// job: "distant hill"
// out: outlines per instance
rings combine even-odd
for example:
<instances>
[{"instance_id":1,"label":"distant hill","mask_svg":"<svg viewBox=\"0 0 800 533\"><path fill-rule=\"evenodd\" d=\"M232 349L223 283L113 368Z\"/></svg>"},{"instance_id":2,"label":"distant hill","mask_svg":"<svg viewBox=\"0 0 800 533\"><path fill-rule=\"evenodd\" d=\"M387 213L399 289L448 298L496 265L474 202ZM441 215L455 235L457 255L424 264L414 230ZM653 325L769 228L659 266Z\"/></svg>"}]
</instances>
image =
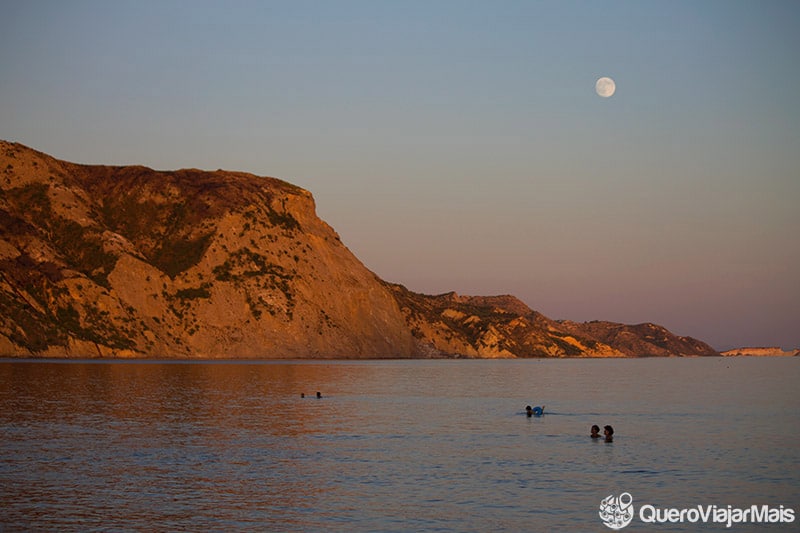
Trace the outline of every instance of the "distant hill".
<instances>
[{"instance_id":1,"label":"distant hill","mask_svg":"<svg viewBox=\"0 0 800 533\"><path fill-rule=\"evenodd\" d=\"M708 344L675 335L654 324L631 326L606 322L577 323L551 320L511 296L480 297L449 294L433 296L419 294L377 278L344 246L333 229L316 216L312 194L285 181L238 172L187 170L164 172L138 166L91 166L64 162L16 143L0 143L0 357L302 358L537 357L593 357L718 355Z\"/></svg>"}]
</instances>

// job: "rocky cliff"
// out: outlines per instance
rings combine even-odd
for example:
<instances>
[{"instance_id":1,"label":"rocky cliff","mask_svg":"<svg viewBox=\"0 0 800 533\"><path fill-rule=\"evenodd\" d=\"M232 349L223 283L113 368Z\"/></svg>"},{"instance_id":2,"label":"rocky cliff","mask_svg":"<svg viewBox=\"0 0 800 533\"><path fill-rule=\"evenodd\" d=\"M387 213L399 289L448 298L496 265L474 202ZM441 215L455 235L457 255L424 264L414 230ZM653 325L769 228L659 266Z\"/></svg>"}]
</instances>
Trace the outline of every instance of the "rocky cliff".
<instances>
[{"instance_id":1,"label":"rocky cliff","mask_svg":"<svg viewBox=\"0 0 800 533\"><path fill-rule=\"evenodd\" d=\"M618 356L657 355L712 355L715 351L699 341L677 337L655 325L628 326L601 322L582 324L552 321L513 297L425 296L378 279L343 245L335 231L316 216L311 193L281 180L236 172L188 170L164 172L142 167L89 166L64 162L18 144L0 141L0 355L21 357L294 358Z\"/></svg>"},{"instance_id":2,"label":"rocky cliff","mask_svg":"<svg viewBox=\"0 0 800 533\"><path fill-rule=\"evenodd\" d=\"M433 354L487 358L528 357L622 357L719 355L716 351L706 344L690 337L680 337L655 324L628 325L598 321L583 323L553 320L531 309L513 296L478 297L460 296L455 293L431 296L412 293L399 285L390 285L418 344Z\"/></svg>"}]
</instances>

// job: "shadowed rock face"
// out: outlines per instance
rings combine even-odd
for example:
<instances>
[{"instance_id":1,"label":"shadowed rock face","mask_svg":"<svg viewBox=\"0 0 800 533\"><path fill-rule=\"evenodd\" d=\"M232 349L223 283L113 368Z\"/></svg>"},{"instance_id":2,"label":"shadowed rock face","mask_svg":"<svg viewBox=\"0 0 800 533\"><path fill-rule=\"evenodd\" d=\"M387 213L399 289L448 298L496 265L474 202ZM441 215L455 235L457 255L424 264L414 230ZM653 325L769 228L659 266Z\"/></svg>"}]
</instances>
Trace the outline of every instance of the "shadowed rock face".
<instances>
[{"instance_id":1,"label":"shadowed rock face","mask_svg":"<svg viewBox=\"0 0 800 533\"><path fill-rule=\"evenodd\" d=\"M601 323L580 324L551 321L513 297L425 296L379 280L343 245L335 231L316 216L311 193L280 180L236 172L188 170L164 172L138 166L120 167L79 165L60 161L21 145L0 141L0 356L83 357L246 358L487 357L681 355L715 354L711 348L695 340L675 337L662 328Z\"/></svg>"}]
</instances>

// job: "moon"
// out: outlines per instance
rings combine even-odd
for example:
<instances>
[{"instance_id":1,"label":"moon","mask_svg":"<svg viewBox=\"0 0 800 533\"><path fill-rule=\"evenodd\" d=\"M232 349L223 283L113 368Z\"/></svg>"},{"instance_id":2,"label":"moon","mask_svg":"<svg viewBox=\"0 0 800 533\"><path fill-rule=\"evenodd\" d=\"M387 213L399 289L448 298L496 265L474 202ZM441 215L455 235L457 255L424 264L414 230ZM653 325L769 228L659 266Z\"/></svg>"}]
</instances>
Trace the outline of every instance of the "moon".
<instances>
[{"instance_id":1,"label":"moon","mask_svg":"<svg viewBox=\"0 0 800 533\"><path fill-rule=\"evenodd\" d=\"M608 77L602 77L597 80L595 87L596 93L600 96L605 98L609 98L615 93L616 87L614 80Z\"/></svg>"}]
</instances>

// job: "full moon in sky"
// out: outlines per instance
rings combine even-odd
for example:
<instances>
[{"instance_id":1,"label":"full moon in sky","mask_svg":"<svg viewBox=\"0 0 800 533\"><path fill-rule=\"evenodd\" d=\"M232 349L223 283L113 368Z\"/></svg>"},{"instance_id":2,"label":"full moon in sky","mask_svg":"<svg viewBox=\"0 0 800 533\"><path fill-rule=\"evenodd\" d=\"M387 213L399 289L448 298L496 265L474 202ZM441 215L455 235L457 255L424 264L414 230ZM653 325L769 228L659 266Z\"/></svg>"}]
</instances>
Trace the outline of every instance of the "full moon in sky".
<instances>
[{"instance_id":1,"label":"full moon in sky","mask_svg":"<svg viewBox=\"0 0 800 533\"><path fill-rule=\"evenodd\" d=\"M598 95L605 98L611 97L615 92L616 86L614 80L608 77L602 77L597 80L595 88Z\"/></svg>"}]
</instances>

